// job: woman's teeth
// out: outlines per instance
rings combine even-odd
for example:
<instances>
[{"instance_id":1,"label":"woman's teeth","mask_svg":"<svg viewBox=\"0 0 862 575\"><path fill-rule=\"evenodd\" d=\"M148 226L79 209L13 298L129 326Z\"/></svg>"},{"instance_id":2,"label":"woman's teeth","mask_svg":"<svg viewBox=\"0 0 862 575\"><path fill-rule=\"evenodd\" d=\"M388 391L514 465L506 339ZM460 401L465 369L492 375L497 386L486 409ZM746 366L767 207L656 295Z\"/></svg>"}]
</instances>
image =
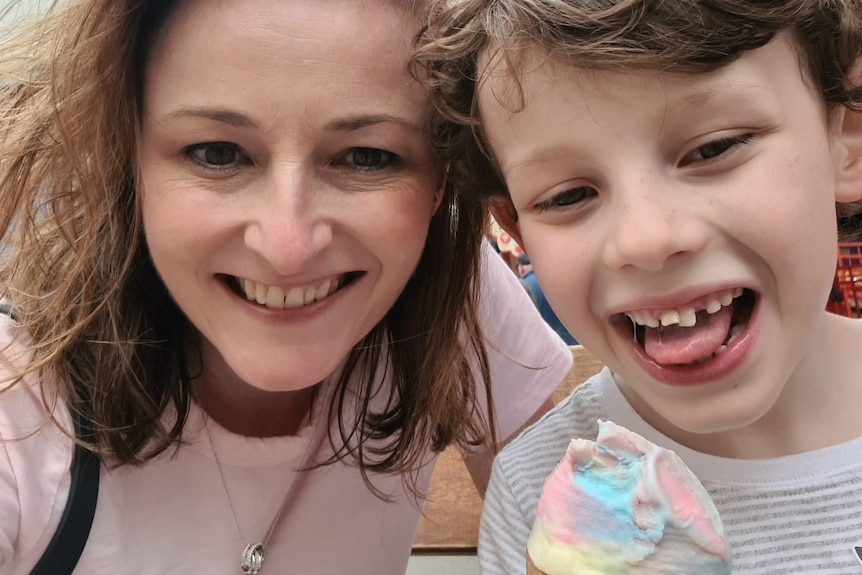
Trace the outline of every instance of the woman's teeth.
<instances>
[{"instance_id":1,"label":"woman's teeth","mask_svg":"<svg viewBox=\"0 0 862 575\"><path fill-rule=\"evenodd\" d=\"M669 309L658 312L646 310L631 311L625 314L631 321L637 325L653 328L677 325L681 327L694 327L697 323L697 311L704 310L710 315L716 313L723 307L730 306L735 298L743 295L743 288L734 288L717 292L705 300L697 307L689 307L678 309Z\"/></svg>"},{"instance_id":2,"label":"woman's teeth","mask_svg":"<svg viewBox=\"0 0 862 575\"><path fill-rule=\"evenodd\" d=\"M344 282L340 279L328 279L316 285L292 287L285 291L282 287L258 283L247 279L241 279L239 282L247 299L273 309L294 309L324 299L339 289Z\"/></svg>"}]
</instances>

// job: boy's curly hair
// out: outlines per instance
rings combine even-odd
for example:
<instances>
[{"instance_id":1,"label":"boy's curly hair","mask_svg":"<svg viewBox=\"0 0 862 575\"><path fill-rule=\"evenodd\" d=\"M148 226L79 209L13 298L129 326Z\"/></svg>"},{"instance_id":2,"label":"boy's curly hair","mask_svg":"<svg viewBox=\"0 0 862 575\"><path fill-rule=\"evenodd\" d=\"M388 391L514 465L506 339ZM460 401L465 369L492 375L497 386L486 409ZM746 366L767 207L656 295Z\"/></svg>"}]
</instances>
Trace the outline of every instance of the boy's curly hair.
<instances>
[{"instance_id":1,"label":"boy's curly hair","mask_svg":"<svg viewBox=\"0 0 862 575\"><path fill-rule=\"evenodd\" d=\"M523 74L524 57L538 53L580 68L610 70L633 69L680 73L709 72L730 63L745 52L766 45L782 31L793 32L805 74L822 95L825 106L832 111L839 106L862 109L862 88L853 72L862 52L862 0L436 0L431 6L427 26L422 35L412 64L430 86L436 118L434 124L435 144L450 163L450 172L461 185L486 198L507 194L505 185L485 147L476 100L477 87L483 81L479 59L502 58L512 72L516 90L520 90L519 75ZM862 203L838 204L839 235L845 240L862 237Z\"/></svg>"}]
</instances>

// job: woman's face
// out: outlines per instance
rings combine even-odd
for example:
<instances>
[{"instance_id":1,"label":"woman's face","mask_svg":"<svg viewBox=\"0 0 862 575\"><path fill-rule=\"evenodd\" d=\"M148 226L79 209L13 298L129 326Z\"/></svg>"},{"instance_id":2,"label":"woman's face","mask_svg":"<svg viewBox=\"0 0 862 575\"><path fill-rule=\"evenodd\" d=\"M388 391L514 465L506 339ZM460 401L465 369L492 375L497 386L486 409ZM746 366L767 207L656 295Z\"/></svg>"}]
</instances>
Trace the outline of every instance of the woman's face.
<instances>
[{"instance_id":1,"label":"woman's face","mask_svg":"<svg viewBox=\"0 0 862 575\"><path fill-rule=\"evenodd\" d=\"M204 338L204 360L209 371L271 391L297 390L315 384L333 372L355 344L379 322L397 298L417 264L437 202L438 174L425 129L426 93L406 70L416 21L393 2L381 0L234 0L230 2L184 1L157 37L146 69L140 157L144 224L151 257L170 293Z\"/></svg>"}]
</instances>

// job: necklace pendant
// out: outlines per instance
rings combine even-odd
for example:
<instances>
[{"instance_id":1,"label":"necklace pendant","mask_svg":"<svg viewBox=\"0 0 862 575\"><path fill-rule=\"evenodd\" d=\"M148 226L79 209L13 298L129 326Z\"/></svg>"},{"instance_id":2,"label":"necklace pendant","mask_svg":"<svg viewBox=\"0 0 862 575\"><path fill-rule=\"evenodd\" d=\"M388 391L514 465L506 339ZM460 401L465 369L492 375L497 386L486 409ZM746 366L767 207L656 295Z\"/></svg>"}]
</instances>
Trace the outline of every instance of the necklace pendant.
<instances>
[{"instance_id":1,"label":"necklace pendant","mask_svg":"<svg viewBox=\"0 0 862 575\"><path fill-rule=\"evenodd\" d=\"M264 545L261 543L253 543L247 545L242 553L241 564L241 568L244 575L256 575L260 572L264 559Z\"/></svg>"}]
</instances>

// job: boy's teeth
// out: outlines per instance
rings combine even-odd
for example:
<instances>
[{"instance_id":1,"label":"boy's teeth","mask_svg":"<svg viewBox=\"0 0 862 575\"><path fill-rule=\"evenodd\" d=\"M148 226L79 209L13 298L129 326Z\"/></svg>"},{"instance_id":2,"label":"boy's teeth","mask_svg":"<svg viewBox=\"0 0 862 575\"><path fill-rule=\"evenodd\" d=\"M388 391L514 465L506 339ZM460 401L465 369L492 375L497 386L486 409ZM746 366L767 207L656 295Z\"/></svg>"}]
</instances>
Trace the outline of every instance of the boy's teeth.
<instances>
[{"instance_id":1,"label":"boy's teeth","mask_svg":"<svg viewBox=\"0 0 862 575\"><path fill-rule=\"evenodd\" d=\"M662 326L664 327L679 324L680 322L680 313L674 310L670 310L662 313L660 320Z\"/></svg>"},{"instance_id":2,"label":"boy's teeth","mask_svg":"<svg viewBox=\"0 0 862 575\"><path fill-rule=\"evenodd\" d=\"M742 324L736 324L731 328L730 333L726 345L730 345L745 331L746 325Z\"/></svg>"},{"instance_id":3,"label":"boy's teeth","mask_svg":"<svg viewBox=\"0 0 862 575\"><path fill-rule=\"evenodd\" d=\"M677 325L681 327L694 327L697 323L697 310L690 308L679 310L664 310L656 319L655 312L643 310L630 311L625 314L632 322L638 325L653 328ZM724 307L731 305L734 299L742 295L744 291L743 288L732 288L718 293L707 302L705 310L709 314L715 314Z\"/></svg>"},{"instance_id":4,"label":"boy's teeth","mask_svg":"<svg viewBox=\"0 0 862 575\"><path fill-rule=\"evenodd\" d=\"M655 328L660 325L660 321L649 314L645 312L627 312L625 315L635 324Z\"/></svg>"},{"instance_id":5,"label":"boy's teeth","mask_svg":"<svg viewBox=\"0 0 862 575\"><path fill-rule=\"evenodd\" d=\"M697 321L696 316L696 312L692 309L684 309L679 314L679 325L682 327L692 327L696 325Z\"/></svg>"}]
</instances>

